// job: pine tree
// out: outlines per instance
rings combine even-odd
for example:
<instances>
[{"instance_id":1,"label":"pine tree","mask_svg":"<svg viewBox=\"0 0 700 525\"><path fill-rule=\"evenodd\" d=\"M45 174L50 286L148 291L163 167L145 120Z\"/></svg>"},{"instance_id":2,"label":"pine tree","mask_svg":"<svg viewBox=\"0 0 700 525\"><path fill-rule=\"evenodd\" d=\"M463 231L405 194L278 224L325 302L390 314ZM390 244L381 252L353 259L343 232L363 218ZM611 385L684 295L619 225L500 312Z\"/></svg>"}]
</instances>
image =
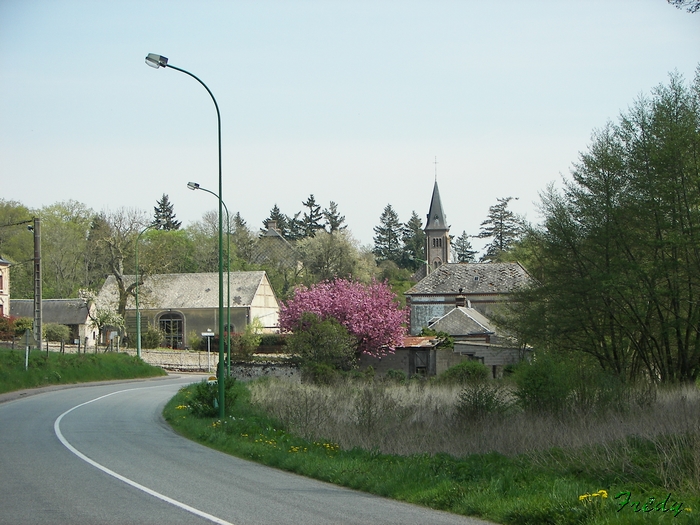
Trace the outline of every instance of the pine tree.
<instances>
[{"instance_id":1,"label":"pine tree","mask_svg":"<svg viewBox=\"0 0 700 525\"><path fill-rule=\"evenodd\" d=\"M302 237L314 237L317 230L323 229L323 226L321 222L324 216L321 210L321 206L316 203L314 195L312 193L307 200L301 203L309 210L304 212L301 221Z\"/></svg>"},{"instance_id":2,"label":"pine tree","mask_svg":"<svg viewBox=\"0 0 700 525\"><path fill-rule=\"evenodd\" d=\"M480 238L491 238L492 240L486 247L486 252L481 260L484 261L491 261L498 260L499 256L510 249L520 237L523 231L522 220L507 208L513 197L506 198L497 198L498 204L490 207L487 219L481 223L481 230L478 236Z\"/></svg>"},{"instance_id":3,"label":"pine tree","mask_svg":"<svg viewBox=\"0 0 700 525\"><path fill-rule=\"evenodd\" d=\"M267 232L267 226L269 221L275 221L277 229L284 238L289 238L289 225L290 219L284 214L280 210L276 203L270 211L270 216L263 221L264 228L262 229L261 233Z\"/></svg>"},{"instance_id":4,"label":"pine tree","mask_svg":"<svg viewBox=\"0 0 700 525\"><path fill-rule=\"evenodd\" d=\"M414 270L419 268L423 264L420 260L425 260L425 252L426 236L423 227L422 221L414 210L409 220L404 226L402 235L403 249L402 266L408 267Z\"/></svg>"},{"instance_id":5,"label":"pine tree","mask_svg":"<svg viewBox=\"0 0 700 525\"><path fill-rule=\"evenodd\" d=\"M332 234L346 229L348 225L342 225L345 221L345 216L340 216L340 215L337 209L337 204L331 200L329 208L323 210L322 214L326 221L327 231Z\"/></svg>"},{"instance_id":6,"label":"pine tree","mask_svg":"<svg viewBox=\"0 0 700 525\"><path fill-rule=\"evenodd\" d=\"M175 220L175 215L173 211L174 206L169 201L168 194L163 194L162 198L157 202L157 206L154 209L154 223L157 229L168 231L177 230L181 227L181 221Z\"/></svg>"},{"instance_id":7,"label":"pine tree","mask_svg":"<svg viewBox=\"0 0 700 525\"><path fill-rule=\"evenodd\" d=\"M470 263L475 262L477 251L473 249L468 236L464 230L462 233L452 244L455 254L457 262L462 263Z\"/></svg>"},{"instance_id":8,"label":"pine tree","mask_svg":"<svg viewBox=\"0 0 700 525\"><path fill-rule=\"evenodd\" d=\"M401 237L403 226L399 220L397 213L393 209L389 203L384 210L380 217L380 225L374 227L375 236L373 253L379 261L389 260L399 264L402 252L401 247Z\"/></svg>"}]
</instances>

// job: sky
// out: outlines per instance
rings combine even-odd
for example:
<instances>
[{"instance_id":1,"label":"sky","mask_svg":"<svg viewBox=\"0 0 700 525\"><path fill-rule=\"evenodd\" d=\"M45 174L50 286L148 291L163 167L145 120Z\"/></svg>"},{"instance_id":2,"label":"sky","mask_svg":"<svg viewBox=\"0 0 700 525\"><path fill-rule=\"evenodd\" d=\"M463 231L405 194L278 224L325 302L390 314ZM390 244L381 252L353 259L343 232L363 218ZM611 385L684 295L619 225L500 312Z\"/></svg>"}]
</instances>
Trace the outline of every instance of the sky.
<instances>
[{"instance_id":1,"label":"sky","mask_svg":"<svg viewBox=\"0 0 700 525\"><path fill-rule=\"evenodd\" d=\"M460 0L193 1L173 0L0 0L0 198L36 209L66 200L78 200L98 212L136 207L151 215L158 200L166 193L184 227L217 207L216 197L185 187L190 180L218 194L218 150L216 109L208 93L196 80L171 68L153 70L143 60L148 53L157 53L201 79L215 96L221 113L223 198L232 216L237 211L256 232L276 204L289 217L304 209L302 203L312 194L324 209L334 200L355 239L369 247L383 210L389 203L405 223L414 211L425 221L436 176L451 234L475 235L498 198L513 197L509 208L532 223L539 223L538 202L547 185L561 186L594 133L676 72L691 82L700 63L700 16L671 7L665 0ZM480 249L485 241L474 238L473 247Z\"/></svg>"}]
</instances>

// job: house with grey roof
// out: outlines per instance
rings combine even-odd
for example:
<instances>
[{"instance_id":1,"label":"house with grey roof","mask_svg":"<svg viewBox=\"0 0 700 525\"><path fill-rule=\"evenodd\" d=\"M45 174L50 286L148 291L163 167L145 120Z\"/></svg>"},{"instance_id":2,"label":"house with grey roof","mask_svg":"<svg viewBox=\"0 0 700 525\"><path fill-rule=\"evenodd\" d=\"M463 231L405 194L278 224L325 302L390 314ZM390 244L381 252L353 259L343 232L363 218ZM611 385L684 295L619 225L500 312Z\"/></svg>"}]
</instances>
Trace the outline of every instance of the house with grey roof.
<instances>
[{"instance_id":1,"label":"house with grey roof","mask_svg":"<svg viewBox=\"0 0 700 525\"><path fill-rule=\"evenodd\" d=\"M81 345L92 346L96 345L97 331L91 320L90 313L93 306L84 299L42 299L42 321L44 325L51 323L66 325L70 330L70 339L65 342L73 344L79 339ZM13 299L11 303L11 310L10 314L14 317L34 318L34 299Z\"/></svg>"},{"instance_id":2,"label":"house with grey roof","mask_svg":"<svg viewBox=\"0 0 700 525\"><path fill-rule=\"evenodd\" d=\"M139 308L143 332L149 325L158 328L165 334L167 346L174 348L187 348L192 335L199 337L207 331L216 332L219 326L219 273L186 273L182 274L166 274L143 276L139 288ZM279 302L264 271L230 272L230 282L224 274L224 302L230 294L230 329L232 333L244 331L247 325L258 319L266 332L278 331ZM111 305L117 307L118 291L114 276L109 276L96 299L96 303L101 306ZM125 319L128 334L136 334L136 314L134 297L128 297ZM135 276L123 276L127 284L134 282ZM225 290L228 283L229 293Z\"/></svg>"},{"instance_id":3,"label":"house with grey roof","mask_svg":"<svg viewBox=\"0 0 700 525\"><path fill-rule=\"evenodd\" d=\"M10 304L10 270L10 262L4 259L0 255L0 317L5 316L9 316Z\"/></svg>"},{"instance_id":4,"label":"house with grey roof","mask_svg":"<svg viewBox=\"0 0 700 525\"><path fill-rule=\"evenodd\" d=\"M415 335L419 334L423 327L427 327L444 316L456 307L458 300L466 306L474 309L488 318L493 314L498 304L507 300L512 292L530 283L532 278L520 263L446 263L432 270L430 274L404 293L410 312L410 334Z\"/></svg>"}]
</instances>

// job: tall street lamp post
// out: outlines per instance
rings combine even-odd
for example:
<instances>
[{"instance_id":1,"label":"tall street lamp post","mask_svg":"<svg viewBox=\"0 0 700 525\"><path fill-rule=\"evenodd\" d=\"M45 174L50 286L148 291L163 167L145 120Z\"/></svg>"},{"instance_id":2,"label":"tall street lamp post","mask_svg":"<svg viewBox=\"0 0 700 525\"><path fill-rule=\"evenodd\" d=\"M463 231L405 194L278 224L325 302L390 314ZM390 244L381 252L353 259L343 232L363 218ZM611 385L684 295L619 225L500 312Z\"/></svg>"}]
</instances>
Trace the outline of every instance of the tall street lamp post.
<instances>
[{"instance_id":1,"label":"tall street lamp post","mask_svg":"<svg viewBox=\"0 0 700 525\"><path fill-rule=\"evenodd\" d=\"M230 217L228 209L225 202L221 201L226 212L227 222L227 287L227 322L226 326L227 354L227 376L230 377L231 373L231 332L230 303L230 221ZM188 182L187 187L191 190L202 190L214 196L218 199L218 195L194 182Z\"/></svg>"},{"instance_id":2,"label":"tall street lamp post","mask_svg":"<svg viewBox=\"0 0 700 525\"><path fill-rule=\"evenodd\" d=\"M218 128L218 175L219 189L218 193L219 207L218 225L219 247L219 263L218 267L219 277L219 333L223 335L224 325L223 262L223 228L222 219L223 215L222 186L222 162L221 139L221 121L219 108L216 100L213 94L203 81L193 74L183 69L170 65L167 58L158 54L149 53L145 60L147 65L157 69L161 67L174 69L183 73L193 78L201 84L206 90L210 96L216 108ZM219 393L219 416L222 420L225 415L224 358L224 340L220 334L219 343L219 373L218 377Z\"/></svg>"},{"instance_id":3,"label":"tall street lamp post","mask_svg":"<svg viewBox=\"0 0 700 525\"><path fill-rule=\"evenodd\" d=\"M136 319L136 337L137 357L141 359L141 319L139 305L139 262L138 258L139 248L139 241L142 234L148 230L155 227L160 226L160 222L155 222L143 229L137 236L135 244L135 297Z\"/></svg>"}]
</instances>

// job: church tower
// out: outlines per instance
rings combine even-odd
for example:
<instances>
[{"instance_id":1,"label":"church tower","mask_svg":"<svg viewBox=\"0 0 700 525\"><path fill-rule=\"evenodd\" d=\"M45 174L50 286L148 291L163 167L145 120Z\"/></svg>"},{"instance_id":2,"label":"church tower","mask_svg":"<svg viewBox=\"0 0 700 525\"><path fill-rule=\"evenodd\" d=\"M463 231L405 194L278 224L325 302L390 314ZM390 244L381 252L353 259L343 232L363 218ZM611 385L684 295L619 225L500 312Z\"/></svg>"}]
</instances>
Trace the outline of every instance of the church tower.
<instances>
[{"instance_id":1,"label":"church tower","mask_svg":"<svg viewBox=\"0 0 700 525\"><path fill-rule=\"evenodd\" d=\"M426 235L426 244L427 274L429 274L435 269L441 265L450 262L451 247L450 246L449 227L446 222L446 217L443 211L438 188L437 179L434 186L431 202L426 224L424 231Z\"/></svg>"}]
</instances>

